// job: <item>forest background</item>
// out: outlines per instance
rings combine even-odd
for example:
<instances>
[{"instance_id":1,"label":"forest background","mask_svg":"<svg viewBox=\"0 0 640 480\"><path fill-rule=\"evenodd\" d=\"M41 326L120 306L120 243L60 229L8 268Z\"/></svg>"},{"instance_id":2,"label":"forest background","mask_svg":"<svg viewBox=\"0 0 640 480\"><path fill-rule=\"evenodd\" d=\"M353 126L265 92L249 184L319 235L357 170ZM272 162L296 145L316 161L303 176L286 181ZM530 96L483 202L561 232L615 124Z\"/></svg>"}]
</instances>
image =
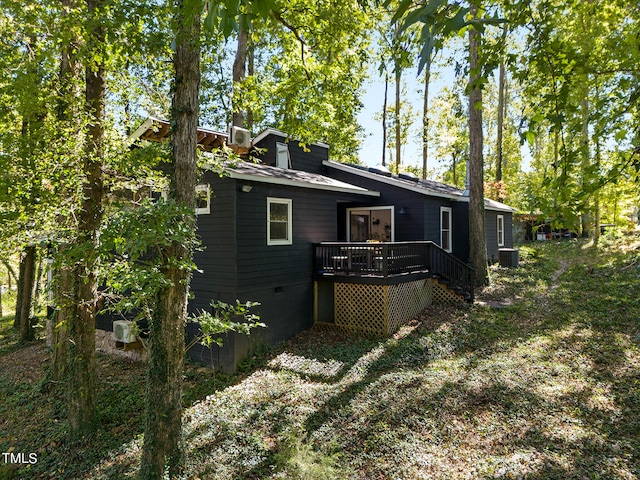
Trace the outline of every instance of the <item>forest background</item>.
<instances>
[{"instance_id":1,"label":"forest background","mask_svg":"<svg viewBox=\"0 0 640 480\"><path fill-rule=\"evenodd\" d=\"M426 33L416 24L402 31L390 21L401 2L363 10L358 2L319 2L312 8L301 1L277 7L277 12L264 18L245 13L247 42L239 50L235 31L204 29L203 46L200 124L225 132L233 122L233 105L250 112L245 124L256 134L266 127L275 127L305 142L322 140L332 145L332 156L340 161L396 164L419 175L463 186L468 155L467 101L468 69L466 41L459 31L433 32L434 49L418 79L417 68ZM484 34L483 114L485 181L505 183L490 193L525 213L539 212L577 228L583 213L602 214L604 223L624 223L638 208L632 180L638 163L634 148L637 144L638 6L631 2L543 2L485 2L484 16L509 20L487 28ZM121 149L124 140L148 115L169 118L170 46L166 41L170 20L154 2L111 6L107 14L112 34L128 40L109 51L113 65L107 77L107 106L115 150ZM7 163L29 156L19 150L27 148L36 157L36 141L20 145L26 118L53 105L60 91L55 79L62 36L51 27L60 21L55 9L22 8L6 1L3 31L2 159ZM234 82L233 63L241 52L246 56L244 79ZM5 181L15 184L8 165ZM49 147L42 131L33 133ZM429 74L431 98L425 84ZM446 2L427 2L445 7Z\"/></svg>"}]
</instances>

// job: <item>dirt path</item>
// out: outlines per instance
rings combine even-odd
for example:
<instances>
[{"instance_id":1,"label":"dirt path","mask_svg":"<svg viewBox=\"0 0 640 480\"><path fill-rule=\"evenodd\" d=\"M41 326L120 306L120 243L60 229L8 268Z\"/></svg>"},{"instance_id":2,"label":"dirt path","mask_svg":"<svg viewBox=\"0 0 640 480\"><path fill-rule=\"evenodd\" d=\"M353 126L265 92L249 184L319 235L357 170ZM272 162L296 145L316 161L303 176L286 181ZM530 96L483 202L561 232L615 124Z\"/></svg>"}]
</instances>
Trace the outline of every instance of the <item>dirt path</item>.
<instances>
[{"instance_id":1,"label":"dirt path","mask_svg":"<svg viewBox=\"0 0 640 480\"><path fill-rule=\"evenodd\" d=\"M513 298L504 295L504 294L499 287L491 286L484 289L476 298L475 303L476 305L485 306L496 309L511 307L519 299L518 294ZM541 295L540 299L545 298L552 292L559 287L559 279L571 266L571 261L563 259L559 261L559 265L557 269L551 277L549 286L546 292Z\"/></svg>"},{"instance_id":2,"label":"dirt path","mask_svg":"<svg viewBox=\"0 0 640 480\"><path fill-rule=\"evenodd\" d=\"M43 377L45 368L49 358L49 352L44 342L38 342L10 353L3 356L2 365L2 370L0 373L0 378L16 383L34 383L40 381Z\"/></svg>"},{"instance_id":3,"label":"dirt path","mask_svg":"<svg viewBox=\"0 0 640 480\"><path fill-rule=\"evenodd\" d=\"M560 260L560 265L556 271L553 275L551 279L551 284L549 288L551 290L555 290L558 286L558 281L560 276L569 268L570 264L568 261L564 260Z\"/></svg>"}]
</instances>

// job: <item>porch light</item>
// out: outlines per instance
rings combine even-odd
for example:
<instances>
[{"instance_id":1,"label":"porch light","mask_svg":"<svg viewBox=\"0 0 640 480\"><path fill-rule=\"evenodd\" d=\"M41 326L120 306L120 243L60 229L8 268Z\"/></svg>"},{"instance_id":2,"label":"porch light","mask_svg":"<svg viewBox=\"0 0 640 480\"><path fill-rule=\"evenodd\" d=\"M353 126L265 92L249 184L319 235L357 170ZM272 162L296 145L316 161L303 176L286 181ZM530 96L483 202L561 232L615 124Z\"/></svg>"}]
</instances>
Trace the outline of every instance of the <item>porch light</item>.
<instances>
[{"instance_id":1,"label":"porch light","mask_svg":"<svg viewBox=\"0 0 640 480\"><path fill-rule=\"evenodd\" d=\"M249 193L252 189L253 188L252 185L244 184L241 188L242 192L247 193Z\"/></svg>"}]
</instances>

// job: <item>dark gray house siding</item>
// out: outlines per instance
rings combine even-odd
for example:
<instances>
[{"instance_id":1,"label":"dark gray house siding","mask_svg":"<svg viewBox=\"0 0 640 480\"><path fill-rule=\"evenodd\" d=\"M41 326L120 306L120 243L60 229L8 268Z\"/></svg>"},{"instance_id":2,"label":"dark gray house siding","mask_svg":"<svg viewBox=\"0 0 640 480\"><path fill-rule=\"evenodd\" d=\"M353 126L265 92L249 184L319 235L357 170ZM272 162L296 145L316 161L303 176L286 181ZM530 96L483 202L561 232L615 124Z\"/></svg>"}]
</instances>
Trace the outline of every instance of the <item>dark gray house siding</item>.
<instances>
[{"instance_id":1,"label":"dark gray house siding","mask_svg":"<svg viewBox=\"0 0 640 480\"><path fill-rule=\"evenodd\" d=\"M379 191L381 195L375 201L367 202L369 206L388 205L395 205L395 241L412 241L427 240L441 245L441 207L447 207L452 209L452 254L466 262L469 258L468 229L468 204L441 196L429 196L424 193L413 191L401 186L390 185L372 178L363 177L356 172L352 173L328 167L325 174L333 178L369 189ZM343 205L339 214L339 223L346 224L346 208L354 206L365 206L363 205ZM340 240L346 240L345 227L341 227ZM402 208L404 214L399 213Z\"/></svg>"},{"instance_id":2,"label":"dark gray house siding","mask_svg":"<svg viewBox=\"0 0 640 480\"><path fill-rule=\"evenodd\" d=\"M451 191L447 194L430 192L426 189L420 191L410 188L420 184L403 181L395 181L391 184L385 181L386 177L376 178L375 174L362 174L361 170L354 167L337 168L325 164L325 175L352 184L380 192L380 197L366 204L372 206L391 205L395 206L395 241L406 241L429 240L441 246L441 208L451 208L451 228L452 254L467 263L469 259L469 221L468 204L461 191L443 185L444 192ZM509 206L503 211L485 209L485 225L488 259L492 262L497 261L499 248L497 232L497 215L504 215L504 247L513 247L512 224L512 212L507 210ZM364 204L340 206L339 223L346 223L346 208L354 206L364 206ZM339 235L341 240L346 240L345 227L340 226ZM405 214L398 214L402 208Z\"/></svg>"},{"instance_id":3,"label":"dark gray house siding","mask_svg":"<svg viewBox=\"0 0 640 480\"><path fill-rule=\"evenodd\" d=\"M394 206L395 241L405 241L424 240L425 226L421 219L427 215L426 210L430 205L425 202L423 196L395 187L382 184L373 179L365 178L350 173L329 168L324 174L341 181L360 186L367 189L380 192L380 198L370 199L364 202L346 205L341 205L339 219L341 231L340 240L346 240L346 209L361 206ZM405 212L400 213L401 209Z\"/></svg>"},{"instance_id":4,"label":"dark gray house siding","mask_svg":"<svg viewBox=\"0 0 640 480\"><path fill-rule=\"evenodd\" d=\"M470 255L469 234L469 212L468 203L464 202L451 202L452 214L452 244L453 248L452 253L461 260L468 264Z\"/></svg>"},{"instance_id":5,"label":"dark gray house siding","mask_svg":"<svg viewBox=\"0 0 640 480\"><path fill-rule=\"evenodd\" d=\"M221 349L215 347L211 350L197 346L189 353L193 360L213 365L226 371L232 371L251 349L264 345L273 345L311 327L313 316L313 243L338 240L337 205L357 202L361 196L357 194L282 185L266 182L239 180L207 173L204 180L210 184L212 192L210 215L198 215L198 231L205 249L196 254L194 260L200 272L194 273L192 284L193 298L190 302L190 310L209 309L210 300L260 302L253 310L268 327L253 330L248 339L240 335L230 334L225 339L225 346ZM292 245L267 245L267 202L268 198L290 199L292 207ZM242 191L243 184L252 186L249 192ZM189 330L192 336L198 332L195 325Z\"/></svg>"},{"instance_id":6,"label":"dark gray house siding","mask_svg":"<svg viewBox=\"0 0 640 480\"><path fill-rule=\"evenodd\" d=\"M497 212L485 210L485 232L487 247L487 258L490 263L495 263L498 258L498 246L497 223Z\"/></svg>"},{"instance_id":7,"label":"dark gray house siding","mask_svg":"<svg viewBox=\"0 0 640 480\"><path fill-rule=\"evenodd\" d=\"M334 192L323 192L266 184L255 184L251 192L238 194L237 228L238 244L237 258L238 284L238 294L249 300L258 301L262 304L257 310L270 325L263 333L267 343L272 344L289 337L311 325L313 298L312 272L313 264L313 242L336 240L336 200ZM292 200L292 245L267 245L267 197L288 199Z\"/></svg>"},{"instance_id":8,"label":"dark gray house siding","mask_svg":"<svg viewBox=\"0 0 640 480\"><path fill-rule=\"evenodd\" d=\"M487 243L487 253L488 261L495 264L499 259L499 248L513 248L512 212L507 212L491 210L485 210L485 227ZM503 215L504 225L504 245L499 245L498 240L498 216Z\"/></svg>"},{"instance_id":9,"label":"dark gray house siding","mask_svg":"<svg viewBox=\"0 0 640 480\"><path fill-rule=\"evenodd\" d=\"M307 145L306 148L301 147L297 141L287 141L285 135L274 134L267 135L259 141L257 147L267 150L257 156L264 165L276 166L276 144L281 143L286 144L289 150L291 162L291 169L298 170L319 174L323 174L323 160L328 160L328 147L316 144Z\"/></svg>"},{"instance_id":10,"label":"dark gray house siding","mask_svg":"<svg viewBox=\"0 0 640 480\"><path fill-rule=\"evenodd\" d=\"M202 183L209 183L211 190L211 213L197 216L198 233L202 244L202 250L195 253L194 260L201 272L195 272L192 277L191 290L195 295L193 303L200 303L200 291L208 297L204 301L207 306L212 298L224 298L234 293L236 288L237 276L235 259L237 250L237 237L234 223L236 214L236 187L234 182L228 181L211 172L206 172Z\"/></svg>"}]
</instances>

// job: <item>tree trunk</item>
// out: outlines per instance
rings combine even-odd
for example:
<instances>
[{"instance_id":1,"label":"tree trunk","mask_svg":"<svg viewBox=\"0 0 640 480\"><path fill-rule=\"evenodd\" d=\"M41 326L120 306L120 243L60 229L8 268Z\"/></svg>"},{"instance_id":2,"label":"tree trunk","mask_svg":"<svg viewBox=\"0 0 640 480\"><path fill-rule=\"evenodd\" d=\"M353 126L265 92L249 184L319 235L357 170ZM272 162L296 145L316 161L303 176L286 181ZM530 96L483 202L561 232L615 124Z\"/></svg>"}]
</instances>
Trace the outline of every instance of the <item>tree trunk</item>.
<instances>
[{"instance_id":1,"label":"tree trunk","mask_svg":"<svg viewBox=\"0 0 640 480\"><path fill-rule=\"evenodd\" d=\"M255 64L255 45L249 37L249 43L247 51L247 73L250 78L254 75L255 71L254 62ZM254 122L254 116L252 108L249 106L247 106L246 113L246 118L245 125L248 130L252 131Z\"/></svg>"},{"instance_id":2,"label":"tree trunk","mask_svg":"<svg viewBox=\"0 0 640 480\"><path fill-rule=\"evenodd\" d=\"M470 80L471 90L469 96L469 126L470 148L468 173L469 181L469 226L470 262L475 271L474 276L474 282L475 286L487 285L489 280L488 272L484 215L483 155L482 92L478 83L480 72L480 66L478 60L481 37L479 32L472 28L469 31L470 67ZM472 3L471 10L472 16L476 19L478 6Z\"/></svg>"},{"instance_id":3,"label":"tree trunk","mask_svg":"<svg viewBox=\"0 0 640 480\"><path fill-rule=\"evenodd\" d=\"M600 191L598 190L594 192L594 245L598 245L600 239L601 233L601 224ZM601 161L601 150L600 141L599 137L595 137L595 163L599 172Z\"/></svg>"},{"instance_id":4,"label":"tree trunk","mask_svg":"<svg viewBox=\"0 0 640 480\"><path fill-rule=\"evenodd\" d=\"M590 166L591 162L589 134L589 88L587 82L585 82L582 103L581 101L582 113L581 150L582 158L581 166L582 170L582 182L583 188L589 180L586 176L586 172ZM582 238L589 238L592 233L592 219L589 205L591 200L590 198L585 201L584 209L581 218Z\"/></svg>"},{"instance_id":5,"label":"tree trunk","mask_svg":"<svg viewBox=\"0 0 640 480\"><path fill-rule=\"evenodd\" d=\"M234 92L232 110L233 108L232 120L233 126L244 127L244 116L243 112L238 104L238 90L246 75L246 64L248 45L249 35L247 23L247 14L241 14L239 22L240 26L238 34L238 41L236 54L233 65L232 73L232 77Z\"/></svg>"},{"instance_id":6,"label":"tree trunk","mask_svg":"<svg viewBox=\"0 0 640 480\"><path fill-rule=\"evenodd\" d=\"M560 133L558 129L554 130L554 149L553 154L554 162L553 160L554 174L557 169L558 164L559 166L560 156L559 152L560 148Z\"/></svg>"},{"instance_id":7,"label":"tree trunk","mask_svg":"<svg viewBox=\"0 0 640 480\"><path fill-rule=\"evenodd\" d=\"M456 169L457 163L457 151L453 151L455 152L452 155L452 173L453 185L457 187L457 181L458 183L457 174L457 167Z\"/></svg>"},{"instance_id":8,"label":"tree trunk","mask_svg":"<svg viewBox=\"0 0 640 480\"><path fill-rule=\"evenodd\" d=\"M388 94L389 76L387 72L385 75L385 84L383 105L382 120L383 141L382 150L382 165L385 166L386 164L386 159L387 137L387 110Z\"/></svg>"},{"instance_id":9,"label":"tree trunk","mask_svg":"<svg viewBox=\"0 0 640 480\"><path fill-rule=\"evenodd\" d=\"M2 260L2 262L5 266L7 270L8 288L10 292L12 288L12 278L17 282L16 274L13 268L9 262L5 260Z\"/></svg>"},{"instance_id":10,"label":"tree trunk","mask_svg":"<svg viewBox=\"0 0 640 480\"><path fill-rule=\"evenodd\" d=\"M184 365L185 345L184 337L190 270L180 266L190 262L193 253L188 246L175 242L163 251L163 258L167 259L162 272L171 284L158 293L156 311L150 324L150 344L146 401L147 409L143 450L139 474L140 479L161 479L167 466L171 479L181 472L183 462L182 429L182 378ZM188 227L195 228L195 214L191 212L195 202L197 132L198 116L198 97L200 77L199 60L199 17L197 13L189 18L184 18L185 9L181 0L176 0L176 11L178 28L174 58L175 81L171 112L173 125L172 136L173 175L171 183L170 195L180 205L188 207L189 213L177 221L186 222Z\"/></svg>"},{"instance_id":11,"label":"tree trunk","mask_svg":"<svg viewBox=\"0 0 640 480\"><path fill-rule=\"evenodd\" d=\"M51 363L49 376L54 380L61 380L66 378L69 351L68 350L69 338L68 329L71 322L70 317L75 314L74 304L76 296L76 283L74 279L75 272L73 268L68 266L62 265L57 273L57 280L55 296L57 304L50 320L51 340Z\"/></svg>"},{"instance_id":12,"label":"tree trunk","mask_svg":"<svg viewBox=\"0 0 640 480\"><path fill-rule=\"evenodd\" d=\"M63 260L56 276L57 280L54 286L52 310L47 318L47 342L51 352L51 357L49 377L58 382L66 378L66 367L69 360L67 345L69 340L68 336L69 320L70 316L74 314L74 304L76 296L73 267L68 267ZM61 52L58 85L59 94L57 100L56 117L59 124L67 128L70 121L76 123L74 130L75 134L79 134L80 128L76 120L81 117L79 108L82 104L81 97L81 92L79 88L80 66L75 55L79 41L75 38L70 40L68 44L64 46ZM76 0L62 0L62 15L66 20L71 9L76 7ZM69 224L70 220L61 214L58 218L60 224ZM57 256L64 257L64 252L58 249ZM60 197L71 193L57 191Z\"/></svg>"},{"instance_id":13,"label":"tree trunk","mask_svg":"<svg viewBox=\"0 0 640 480\"><path fill-rule=\"evenodd\" d=\"M495 178L496 182L501 182L503 177L503 137L505 109L505 104L506 72L504 59L500 61L499 72L498 99L497 137L496 146L496 173ZM503 49L506 42L507 28L503 26L502 41ZM503 201L502 197L497 200Z\"/></svg>"},{"instance_id":14,"label":"tree trunk","mask_svg":"<svg viewBox=\"0 0 640 480\"><path fill-rule=\"evenodd\" d=\"M81 94L78 81L81 74L79 62L77 61L76 54L80 41L76 38L70 38L69 44L65 45L61 52L58 86L59 95L58 96L56 117L59 122L67 122L80 114L78 107ZM66 21L70 11L77 7L77 0L62 0L62 14Z\"/></svg>"},{"instance_id":15,"label":"tree trunk","mask_svg":"<svg viewBox=\"0 0 640 480\"><path fill-rule=\"evenodd\" d=\"M422 154L423 158L422 175L422 180L427 178L428 151L429 129L429 90L431 70L431 62L427 61L425 68L425 77L423 105L423 149Z\"/></svg>"},{"instance_id":16,"label":"tree trunk","mask_svg":"<svg viewBox=\"0 0 640 480\"><path fill-rule=\"evenodd\" d=\"M0 263L1 263L6 267L7 273L7 285L8 291L10 294L12 287L13 283L12 278L17 282L17 280L16 275L14 270L8 261L4 259L0 259ZM2 305L0 300L0 316L2 316ZM14 323L15 321L15 316L14 318ZM17 324L16 327L17 329Z\"/></svg>"},{"instance_id":17,"label":"tree trunk","mask_svg":"<svg viewBox=\"0 0 640 480\"><path fill-rule=\"evenodd\" d=\"M105 34L100 24L95 24L89 33L89 51L95 52L93 58L99 59L97 65L87 65L85 72L86 111L90 121L88 125L83 168L85 178L83 184L83 198L78 219L78 231L75 247L82 256L82 261L76 262L73 291L76 295L68 327L69 340L68 344L69 416L69 433L71 441L76 441L91 434L97 426L96 398L95 319L97 292L97 282L96 267L97 257L96 246L103 213L103 201L104 191L102 169L104 154L105 73L101 58L104 53ZM90 18L98 16L104 0L87 0L86 4Z\"/></svg>"},{"instance_id":18,"label":"tree trunk","mask_svg":"<svg viewBox=\"0 0 640 480\"><path fill-rule=\"evenodd\" d=\"M36 248L33 244L25 248L22 261L20 262L24 263L24 269L23 282L21 288L22 292L21 299L20 318L18 319L20 328L20 340L24 342L34 339L34 334L31 322L33 309L32 309L36 262Z\"/></svg>"},{"instance_id":19,"label":"tree trunk","mask_svg":"<svg viewBox=\"0 0 640 480\"><path fill-rule=\"evenodd\" d=\"M395 96L395 131L396 169L396 173L400 173L401 157L401 119L400 115L401 105L401 68L398 61L395 68L395 81L396 85Z\"/></svg>"},{"instance_id":20,"label":"tree trunk","mask_svg":"<svg viewBox=\"0 0 640 480\"><path fill-rule=\"evenodd\" d=\"M23 304L22 300L24 293L24 280L25 272L24 251L20 256L19 266L18 271L16 299L15 313L13 327L19 331L21 323L22 315L22 310Z\"/></svg>"}]
</instances>

